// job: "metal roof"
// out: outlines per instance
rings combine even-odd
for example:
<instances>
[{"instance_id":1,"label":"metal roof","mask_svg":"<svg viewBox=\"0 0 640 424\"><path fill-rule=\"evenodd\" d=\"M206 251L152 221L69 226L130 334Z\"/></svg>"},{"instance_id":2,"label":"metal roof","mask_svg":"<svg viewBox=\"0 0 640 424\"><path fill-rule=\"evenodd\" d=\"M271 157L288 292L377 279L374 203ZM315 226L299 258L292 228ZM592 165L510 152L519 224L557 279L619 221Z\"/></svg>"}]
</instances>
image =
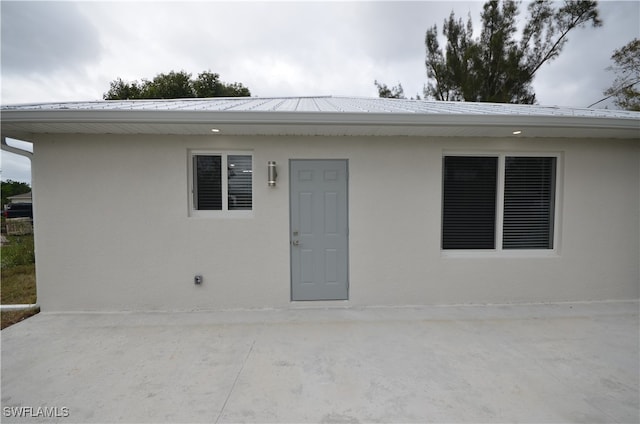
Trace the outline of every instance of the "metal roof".
<instances>
[{"instance_id":1,"label":"metal roof","mask_svg":"<svg viewBox=\"0 0 640 424\"><path fill-rule=\"evenodd\" d=\"M221 134L234 135L376 135L488 137L513 137L513 131L522 131L522 135L530 137L617 138L640 138L640 113L620 110L574 108L551 106L372 98L319 96L315 97L252 97L98 101L8 105L0 107L2 118L2 135L17 138L46 133L117 134L210 134L213 126L219 129Z\"/></svg>"},{"instance_id":2,"label":"metal roof","mask_svg":"<svg viewBox=\"0 0 640 424\"><path fill-rule=\"evenodd\" d=\"M208 98L96 101L48 103L15 105L2 106L1 111L54 110L109 110L168 111L243 112L256 111L279 112L323 112L445 114L500 115L553 116L603 117L638 119L639 113L619 110L575 108L552 106L466 102L456 102L377 98L318 96L320 97L272 97L266 98L254 97Z\"/></svg>"}]
</instances>

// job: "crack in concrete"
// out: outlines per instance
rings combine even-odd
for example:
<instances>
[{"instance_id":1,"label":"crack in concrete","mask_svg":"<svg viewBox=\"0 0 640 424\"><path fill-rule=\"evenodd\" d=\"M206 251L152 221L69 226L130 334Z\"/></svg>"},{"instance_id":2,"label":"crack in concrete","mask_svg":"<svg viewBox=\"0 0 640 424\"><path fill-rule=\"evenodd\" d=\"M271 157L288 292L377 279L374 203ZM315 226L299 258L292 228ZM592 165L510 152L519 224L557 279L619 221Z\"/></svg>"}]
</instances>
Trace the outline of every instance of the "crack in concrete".
<instances>
[{"instance_id":1,"label":"crack in concrete","mask_svg":"<svg viewBox=\"0 0 640 424\"><path fill-rule=\"evenodd\" d=\"M236 386L240 376L255 345L256 339L254 338L252 343L236 376L229 392L217 417L214 423L218 424L220 419L233 392Z\"/></svg>"}]
</instances>

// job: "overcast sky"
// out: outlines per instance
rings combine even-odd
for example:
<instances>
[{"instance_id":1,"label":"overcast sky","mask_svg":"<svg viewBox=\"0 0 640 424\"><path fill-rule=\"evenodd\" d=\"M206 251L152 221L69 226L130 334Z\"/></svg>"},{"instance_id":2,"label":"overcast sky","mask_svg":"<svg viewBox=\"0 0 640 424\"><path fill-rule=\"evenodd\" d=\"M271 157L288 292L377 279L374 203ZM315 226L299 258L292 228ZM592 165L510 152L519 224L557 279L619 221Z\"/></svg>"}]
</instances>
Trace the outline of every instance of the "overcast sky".
<instances>
[{"instance_id":1,"label":"overcast sky","mask_svg":"<svg viewBox=\"0 0 640 424\"><path fill-rule=\"evenodd\" d=\"M478 34L482 1L423 1L401 2L360 1L302 2L224 2L212 1L190 2L38 2L1 0L1 104L9 104L102 99L111 81L119 77L127 81L151 79L158 73L184 70L194 75L207 69L219 74L223 82L241 82L250 89L253 97L335 95L377 97L374 79L394 86L401 82L408 97L422 96L426 81L424 36L427 29L436 23L441 31L443 21L452 10L465 20L470 12ZM640 35L640 0L618 1L604 0L599 6L603 27L573 30L569 35L569 41L558 59L544 66L538 73L533 84L539 104L585 107L602 98L602 93L612 82L614 75L607 70L612 52ZM31 181L27 160L2 152L2 180ZM596 107L613 107L609 101Z\"/></svg>"}]
</instances>

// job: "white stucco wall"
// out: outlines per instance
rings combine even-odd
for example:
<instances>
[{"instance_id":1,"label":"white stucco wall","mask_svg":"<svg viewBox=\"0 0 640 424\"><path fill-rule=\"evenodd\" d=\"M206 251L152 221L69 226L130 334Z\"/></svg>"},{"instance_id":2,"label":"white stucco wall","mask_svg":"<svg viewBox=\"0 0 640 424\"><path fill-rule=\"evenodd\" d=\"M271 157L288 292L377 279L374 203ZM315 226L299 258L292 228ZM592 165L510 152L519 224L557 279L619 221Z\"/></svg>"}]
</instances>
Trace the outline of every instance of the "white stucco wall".
<instances>
[{"instance_id":1,"label":"white stucco wall","mask_svg":"<svg viewBox=\"0 0 640 424\"><path fill-rule=\"evenodd\" d=\"M33 166L35 210L38 302L44 311L71 310L175 310L290 307L288 161L297 158L343 158L349 160L350 298L346 305L389 305L522 302L639 298L640 217L640 146L638 141L609 141L518 139L455 139L327 137L121 136L51 135L36 139ZM440 251L442 156L444 151L497 152L557 152L561 154L558 252L551 257L448 257ZM188 149L251 150L254 156L254 209L252 218L230 219L188 217ZM278 162L278 187L267 187L267 161ZM192 284L196 273L205 276L202 287Z\"/></svg>"}]
</instances>

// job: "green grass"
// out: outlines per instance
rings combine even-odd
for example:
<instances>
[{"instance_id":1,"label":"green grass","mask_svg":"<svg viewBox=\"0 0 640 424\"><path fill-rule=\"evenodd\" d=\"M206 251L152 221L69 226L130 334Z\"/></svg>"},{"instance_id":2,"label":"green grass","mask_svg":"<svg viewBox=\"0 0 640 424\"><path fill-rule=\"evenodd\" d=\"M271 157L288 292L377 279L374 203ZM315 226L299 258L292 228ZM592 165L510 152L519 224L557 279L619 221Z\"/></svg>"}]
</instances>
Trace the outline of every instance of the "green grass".
<instances>
[{"instance_id":1,"label":"green grass","mask_svg":"<svg viewBox=\"0 0 640 424\"><path fill-rule=\"evenodd\" d=\"M33 264L35 263L34 242L33 235L24 235L22 236L8 236L9 244L2 246L0 266L3 272L18 266Z\"/></svg>"},{"instance_id":2,"label":"green grass","mask_svg":"<svg viewBox=\"0 0 640 424\"><path fill-rule=\"evenodd\" d=\"M5 304L32 304L36 302L35 266L33 263L29 265L20 265L6 269L1 270L2 284L0 292L0 303Z\"/></svg>"},{"instance_id":3,"label":"green grass","mask_svg":"<svg viewBox=\"0 0 640 424\"><path fill-rule=\"evenodd\" d=\"M36 302L35 258L33 240L33 234L23 236L8 236L9 244L2 246L1 251L0 269L1 275L0 304L32 304ZM31 316L39 311L31 310L29 311L10 311L1 313L1 329Z\"/></svg>"}]
</instances>

